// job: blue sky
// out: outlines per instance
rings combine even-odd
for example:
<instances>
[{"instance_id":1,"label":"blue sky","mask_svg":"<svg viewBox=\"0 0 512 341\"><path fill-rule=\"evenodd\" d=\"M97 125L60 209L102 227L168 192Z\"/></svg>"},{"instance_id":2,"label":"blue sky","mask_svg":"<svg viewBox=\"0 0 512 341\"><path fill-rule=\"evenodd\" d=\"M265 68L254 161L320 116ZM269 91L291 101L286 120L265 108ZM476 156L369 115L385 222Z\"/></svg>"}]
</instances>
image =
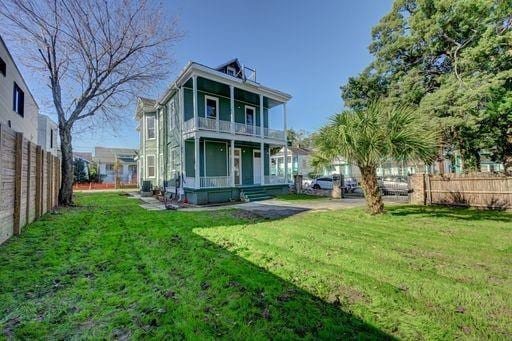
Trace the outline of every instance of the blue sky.
<instances>
[{"instance_id":1,"label":"blue sky","mask_svg":"<svg viewBox=\"0 0 512 341\"><path fill-rule=\"evenodd\" d=\"M165 2L169 15L176 14L180 19L180 28L186 35L175 48L176 67L169 71L173 79L189 59L210 66L216 66L236 56L243 64L256 68L258 81L268 86L290 93L293 97L288 106L288 127L313 131L325 124L329 116L343 108L339 87L347 81L348 77L358 74L371 60L368 50L371 28L391 9L391 0L367 0L349 1L337 0L321 1L219 0L215 1L197 0L174 0ZM91 150L95 145L118 147L138 147L138 137L133 119L134 107L127 109L126 121L113 133L110 129L99 130L96 134L84 133L74 138L75 149L81 151ZM26 77L39 102L47 101L47 91L37 91L30 77ZM161 86L154 89L154 93L159 94L164 90Z\"/></svg>"}]
</instances>

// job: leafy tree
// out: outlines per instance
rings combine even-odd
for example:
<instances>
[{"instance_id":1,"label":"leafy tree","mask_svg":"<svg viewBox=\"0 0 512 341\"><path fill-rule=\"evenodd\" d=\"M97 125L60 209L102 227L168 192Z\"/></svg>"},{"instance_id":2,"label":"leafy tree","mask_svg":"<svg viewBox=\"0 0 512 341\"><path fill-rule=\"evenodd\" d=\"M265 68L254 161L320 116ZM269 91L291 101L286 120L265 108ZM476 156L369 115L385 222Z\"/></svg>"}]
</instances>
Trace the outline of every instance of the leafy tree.
<instances>
[{"instance_id":1,"label":"leafy tree","mask_svg":"<svg viewBox=\"0 0 512 341\"><path fill-rule=\"evenodd\" d=\"M359 167L362 177L362 186L369 211L373 214L381 213L384 207L377 180L376 170L380 163L387 159L392 158L399 160L414 160L431 161L438 147L437 143L438 137L434 129L415 111L408 107L402 106L390 106L381 101L368 104L365 109L345 111L332 117L330 123L322 128L315 138L315 149L313 163L317 168L327 165L340 156Z\"/></svg>"},{"instance_id":2,"label":"leafy tree","mask_svg":"<svg viewBox=\"0 0 512 341\"><path fill-rule=\"evenodd\" d=\"M89 178L90 182L99 183L103 182L102 181L99 171L99 169L98 165L95 161L91 161L89 165Z\"/></svg>"},{"instance_id":3,"label":"leafy tree","mask_svg":"<svg viewBox=\"0 0 512 341\"><path fill-rule=\"evenodd\" d=\"M288 129L287 132L287 137L288 145L290 146L304 148L310 148L312 144L312 141L311 134L304 130L300 130L296 131L293 129Z\"/></svg>"},{"instance_id":4,"label":"leafy tree","mask_svg":"<svg viewBox=\"0 0 512 341\"><path fill-rule=\"evenodd\" d=\"M79 158L74 159L74 183L83 183L89 181L88 173L87 172L87 165L85 161Z\"/></svg>"},{"instance_id":5,"label":"leafy tree","mask_svg":"<svg viewBox=\"0 0 512 341\"><path fill-rule=\"evenodd\" d=\"M361 75L351 79L342 89L342 96L347 106L359 109L373 99L382 97L391 103L399 103L416 106L421 114L429 118L443 130L442 138L445 148L455 147L462 155L464 170L479 170L479 160L481 148L493 148L495 159L505 163L512 159L509 148L501 148L496 145L490 146L489 141L507 141L508 127L512 125L509 114L501 113L503 129L493 129L496 119L493 109L505 110L506 97L512 77L512 21L512 0L480 0L476 1L454 0L396 0L390 12L373 28L370 49L375 59ZM512 169L512 165L505 168Z\"/></svg>"}]
</instances>

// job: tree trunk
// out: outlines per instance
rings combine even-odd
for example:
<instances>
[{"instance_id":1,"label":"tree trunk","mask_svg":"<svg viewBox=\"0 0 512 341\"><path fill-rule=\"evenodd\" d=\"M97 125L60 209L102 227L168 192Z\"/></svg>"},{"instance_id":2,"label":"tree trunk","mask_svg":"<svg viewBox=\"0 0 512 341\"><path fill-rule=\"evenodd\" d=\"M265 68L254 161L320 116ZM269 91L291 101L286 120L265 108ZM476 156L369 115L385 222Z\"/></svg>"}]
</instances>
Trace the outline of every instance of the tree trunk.
<instances>
[{"instance_id":1,"label":"tree trunk","mask_svg":"<svg viewBox=\"0 0 512 341\"><path fill-rule=\"evenodd\" d=\"M512 155L504 155L502 159L502 161L504 169L504 173L508 176L512 176Z\"/></svg>"},{"instance_id":2,"label":"tree trunk","mask_svg":"<svg viewBox=\"0 0 512 341\"><path fill-rule=\"evenodd\" d=\"M74 175L73 162L72 141L71 132L70 128L59 126L60 135L61 143L62 167L61 169L62 173L61 180L62 178L61 186L59 194L59 204L68 206L72 204L73 186Z\"/></svg>"},{"instance_id":3,"label":"tree trunk","mask_svg":"<svg viewBox=\"0 0 512 341\"><path fill-rule=\"evenodd\" d=\"M381 194L379 190L376 171L375 167L367 166L369 167L360 167L361 172L362 176L362 185L365 197L369 210L371 214L379 214L383 212L384 206Z\"/></svg>"}]
</instances>

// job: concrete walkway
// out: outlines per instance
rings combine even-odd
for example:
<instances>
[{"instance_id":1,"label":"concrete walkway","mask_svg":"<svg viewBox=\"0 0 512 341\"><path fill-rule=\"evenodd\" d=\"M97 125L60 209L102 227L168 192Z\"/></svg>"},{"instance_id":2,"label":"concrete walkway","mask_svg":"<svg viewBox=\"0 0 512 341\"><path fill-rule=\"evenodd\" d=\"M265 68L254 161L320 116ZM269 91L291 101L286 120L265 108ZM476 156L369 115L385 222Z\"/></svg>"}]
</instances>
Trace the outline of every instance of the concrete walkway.
<instances>
[{"instance_id":1,"label":"concrete walkway","mask_svg":"<svg viewBox=\"0 0 512 341\"><path fill-rule=\"evenodd\" d=\"M284 200L272 199L261 201L221 205L211 206L194 206L183 208L179 208L179 211L190 212L216 211L230 209L239 209L267 219L277 219L290 216L307 211L321 211L338 210L359 207L364 207L366 204L364 198L350 198L340 199L318 198L314 198L310 200ZM130 198L138 199L142 201L141 207L148 210L166 210L165 205L154 197L141 197L139 193L130 193Z\"/></svg>"},{"instance_id":2,"label":"concrete walkway","mask_svg":"<svg viewBox=\"0 0 512 341\"><path fill-rule=\"evenodd\" d=\"M310 200L306 200L288 201L275 199L221 206L201 206L179 209L183 211L191 212L196 211L212 211L226 209L238 209L243 210L267 219L277 219L293 215L307 211L318 211L337 210L365 206L365 199L319 199L315 198Z\"/></svg>"}]
</instances>

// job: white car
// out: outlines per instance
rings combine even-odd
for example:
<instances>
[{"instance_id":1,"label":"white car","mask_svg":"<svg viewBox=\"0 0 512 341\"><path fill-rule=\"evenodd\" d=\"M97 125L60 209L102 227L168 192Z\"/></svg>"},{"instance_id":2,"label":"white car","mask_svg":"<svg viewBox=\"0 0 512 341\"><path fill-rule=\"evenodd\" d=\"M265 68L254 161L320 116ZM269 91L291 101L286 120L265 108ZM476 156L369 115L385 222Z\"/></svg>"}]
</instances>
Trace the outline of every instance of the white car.
<instances>
[{"instance_id":1,"label":"white car","mask_svg":"<svg viewBox=\"0 0 512 341\"><path fill-rule=\"evenodd\" d=\"M314 179L311 184L311 187L314 189L323 189L332 190L333 188L333 178L331 177L319 177L321 178Z\"/></svg>"}]
</instances>

